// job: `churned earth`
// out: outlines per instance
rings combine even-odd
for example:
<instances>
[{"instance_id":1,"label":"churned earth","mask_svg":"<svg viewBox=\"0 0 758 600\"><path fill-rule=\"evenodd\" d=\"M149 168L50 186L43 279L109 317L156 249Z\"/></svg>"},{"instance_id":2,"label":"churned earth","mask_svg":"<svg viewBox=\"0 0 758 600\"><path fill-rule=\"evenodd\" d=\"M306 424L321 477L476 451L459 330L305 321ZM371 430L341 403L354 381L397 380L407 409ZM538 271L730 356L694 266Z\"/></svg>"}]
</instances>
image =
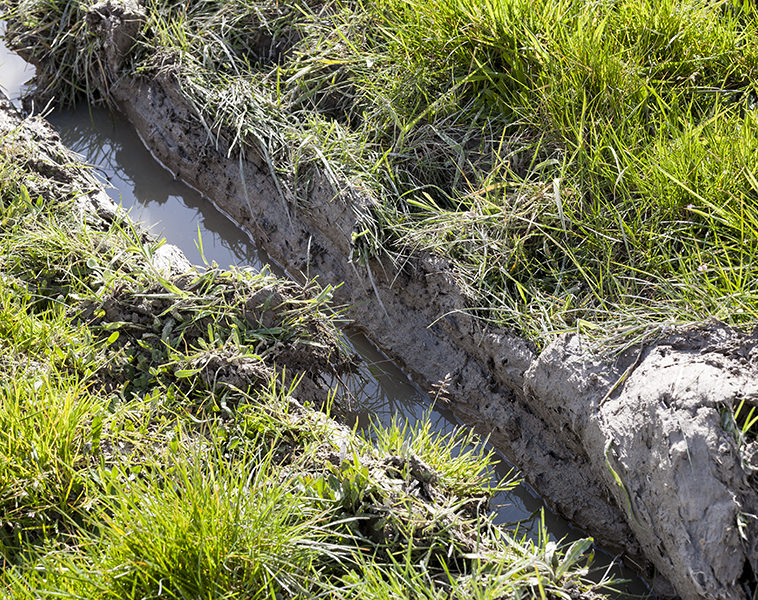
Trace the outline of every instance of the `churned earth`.
<instances>
[{"instance_id":1,"label":"churned earth","mask_svg":"<svg viewBox=\"0 0 758 600\"><path fill-rule=\"evenodd\" d=\"M416 597L524 596L597 598L602 586L585 580L588 539L561 550L546 538L534 543L493 525L486 498L499 486L490 480L491 458L469 433L435 436L427 428L379 427L362 437L327 416L341 392L330 381L355 365L341 344L330 306L331 290L309 283L306 287L245 269L196 271L178 249L150 236L127 220L88 171L40 117L22 119L7 99L0 100L0 245L0 341L3 368L0 447L0 548L4 563L0 580L6 597L31 599L46 596L87 598L204 597L387 597L411 593Z\"/></svg>"}]
</instances>

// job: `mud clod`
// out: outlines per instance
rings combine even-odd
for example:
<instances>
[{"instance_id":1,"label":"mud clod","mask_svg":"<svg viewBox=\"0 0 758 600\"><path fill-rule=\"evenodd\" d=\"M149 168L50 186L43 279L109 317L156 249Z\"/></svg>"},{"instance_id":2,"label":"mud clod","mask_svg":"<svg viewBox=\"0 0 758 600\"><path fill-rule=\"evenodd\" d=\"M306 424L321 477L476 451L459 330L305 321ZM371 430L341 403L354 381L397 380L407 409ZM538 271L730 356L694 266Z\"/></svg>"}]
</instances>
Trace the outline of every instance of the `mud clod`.
<instances>
[{"instance_id":1,"label":"mud clod","mask_svg":"<svg viewBox=\"0 0 758 600\"><path fill-rule=\"evenodd\" d=\"M134 43L138 33L146 18L146 15L138 0L103 0L91 6L85 16L87 26L91 32L100 38L105 59L111 75L115 76L122 67L128 52Z\"/></svg>"}]
</instances>

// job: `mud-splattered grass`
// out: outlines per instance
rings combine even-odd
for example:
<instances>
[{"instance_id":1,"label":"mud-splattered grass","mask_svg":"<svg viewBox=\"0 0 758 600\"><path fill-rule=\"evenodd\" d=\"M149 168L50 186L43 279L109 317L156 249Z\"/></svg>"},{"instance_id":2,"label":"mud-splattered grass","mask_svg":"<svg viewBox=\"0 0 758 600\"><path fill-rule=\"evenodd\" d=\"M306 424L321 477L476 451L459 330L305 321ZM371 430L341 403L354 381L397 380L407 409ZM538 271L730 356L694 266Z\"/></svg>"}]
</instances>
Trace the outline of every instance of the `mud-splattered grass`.
<instances>
[{"instance_id":1,"label":"mud-splattered grass","mask_svg":"<svg viewBox=\"0 0 758 600\"><path fill-rule=\"evenodd\" d=\"M212 269L172 275L156 261L160 242L151 241L115 213L110 224L81 209L92 180L83 185L74 167L57 171L43 161L26 161L21 147L6 142L0 182L0 406L0 589L11 598L310 598L320 595L339 598L543 597L593 598L599 586L586 581L589 540L558 552L546 537L533 543L494 526L487 511L492 456L472 449L470 436L435 437L425 425L415 432L399 426L373 432L376 444L339 425L327 415L331 404L340 400L321 380L352 364L339 345L327 289L297 287L261 273Z\"/></svg>"},{"instance_id":2,"label":"mud-splattered grass","mask_svg":"<svg viewBox=\"0 0 758 600\"><path fill-rule=\"evenodd\" d=\"M355 258L385 253L396 258L420 248L447 256L470 299L469 311L496 324L510 326L542 344L558 332L576 330L616 343L651 334L670 324L716 318L735 324L754 322L758 314L755 290L758 186L753 167L757 162L755 8L751 3L628 0L620 3L510 0L506 2L410 1L274 3L243 0L182 3L148 0L142 36L124 64L125 71L143 76L162 72L177 76L203 127L226 152L261 152L292 201L304 195L313 164L323 169L337 189L356 185L377 200L355 240ZM106 96L110 78L93 50L98 40L83 26L85 7L76 1L3 3L19 22L15 42L43 59L42 83L48 92L71 97L84 88L93 99Z\"/></svg>"}]
</instances>

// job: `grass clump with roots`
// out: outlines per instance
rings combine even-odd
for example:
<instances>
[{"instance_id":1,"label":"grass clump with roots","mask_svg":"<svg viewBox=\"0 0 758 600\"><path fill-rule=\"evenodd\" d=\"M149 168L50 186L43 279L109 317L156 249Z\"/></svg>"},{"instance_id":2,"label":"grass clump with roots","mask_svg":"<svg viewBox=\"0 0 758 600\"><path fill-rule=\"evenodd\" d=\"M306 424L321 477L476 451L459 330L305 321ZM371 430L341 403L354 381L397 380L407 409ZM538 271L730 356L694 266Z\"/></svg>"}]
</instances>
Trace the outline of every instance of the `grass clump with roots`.
<instances>
[{"instance_id":1,"label":"grass clump with roots","mask_svg":"<svg viewBox=\"0 0 758 600\"><path fill-rule=\"evenodd\" d=\"M492 455L467 448L475 441L461 434L439 439L425 425L414 431L400 425L372 432L377 444L340 426L327 416L334 394L315 385L321 372L349 367L328 310L329 290L296 287L264 273L210 269L173 275L156 265L160 243L151 241L116 213L109 223L80 208L95 188L85 169L50 162L49 156L10 137L3 138L0 171L0 361L6 375L0 385L0 589L11 598L272 598L503 597L594 597L599 586L586 580L588 539L559 552L546 536L531 542L495 526L482 501L493 488L489 478Z\"/></svg>"},{"instance_id":2,"label":"grass clump with roots","mask_svg":"<svg viewBox=\"0 0 758 600\"><path fill-rule=\"evenodd\" d=\"M558 332L577 330L613 341L654 332L670 324L715 318L737 325L755 322L758 176L756 15L753 3L716 0L525 1L411 0L316 2L247 0L178 2L147 0L146 22L124 70L149 77L160 71L176 76L210 136L228 153L261 152L278 179L283 196L295 201L306 193L310 167L318 164L338 190L353 185L373 197L374 203L354 241L356 257L385 254L398 260L420 248L447 257L470 300L469 311L495 324L512 327L541 344ZM98 62L97 39L83 27L86 1L3 2L17 24L16 42L42 60L48 89L65 99L85 88L91 98L107 97L108 70Z\"/></svg>"}]
</instances>

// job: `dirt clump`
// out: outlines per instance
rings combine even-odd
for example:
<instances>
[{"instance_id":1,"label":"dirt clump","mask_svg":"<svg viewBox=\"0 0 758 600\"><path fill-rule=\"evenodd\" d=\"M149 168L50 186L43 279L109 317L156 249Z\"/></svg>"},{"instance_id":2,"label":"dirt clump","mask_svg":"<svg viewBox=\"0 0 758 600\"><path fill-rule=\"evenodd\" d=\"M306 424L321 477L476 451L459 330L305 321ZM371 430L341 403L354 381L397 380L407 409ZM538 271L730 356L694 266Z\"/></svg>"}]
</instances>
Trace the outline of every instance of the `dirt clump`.
<instances>
[{"instance_id":1,"label":"dirt clump","mask_svg":"<svg viewBox=\"0 0 758 600\"><path fill-rule=\"evenodd\" d=\"M267 276L242 271L234 273L211 269L201 274L186 274L163 283L150 285L122 280L85 303L77 317L110 335L119 332L113 346L121 352L108 366L106 378L128 387L151 387L153 378L166 376L180 380L190 374L199 374L200 380L210 389L221 386L245 390L268 382L279 373L284 373L284 384L289 385L298 380L301 400L324 404L330 392L328 381L351 370L355 363L340 348L334 331L320 311L322 305L310 299L309 292ZM181 361L172 360L173 353L186 355Z\"/></svg>"},{"instance_id":2,"label":"dirt clump","mask_svg":"<svg viewBox=\"0 0 758 600\"><path fill-rule=\"evenodd\" d=\"M138 33L145 21L146 15L138 0L103 0L91 6L86 15L86 24L90 31L96 35L101 44L106 64L111 76L118 74L128 51L134 43Z\"/></svg>"},{"instance_id":3,"label":"dirt clump","mask_svg":"<svg viewBox=\"0 0 758 600\"><path fill-rule=\"evenodd\" d=\"M527 372L525 390L537 401L553 426L564 426L575 444L591 457L593 469L603 479L641 544L678 590L692 590L684 597L739 598L752 594L756 565L755 541L758 537L758 492L750 479L748 456L751 446L742 434L727 424L734 409L744 398L758 399L757 338L718 324L702 327L681 329L653 344L630 349L614 363L582 353L578 338L568 337L550 346ZM560 383L566 379L576 384L569 389Z\"/></svg>"}]
</instances>

